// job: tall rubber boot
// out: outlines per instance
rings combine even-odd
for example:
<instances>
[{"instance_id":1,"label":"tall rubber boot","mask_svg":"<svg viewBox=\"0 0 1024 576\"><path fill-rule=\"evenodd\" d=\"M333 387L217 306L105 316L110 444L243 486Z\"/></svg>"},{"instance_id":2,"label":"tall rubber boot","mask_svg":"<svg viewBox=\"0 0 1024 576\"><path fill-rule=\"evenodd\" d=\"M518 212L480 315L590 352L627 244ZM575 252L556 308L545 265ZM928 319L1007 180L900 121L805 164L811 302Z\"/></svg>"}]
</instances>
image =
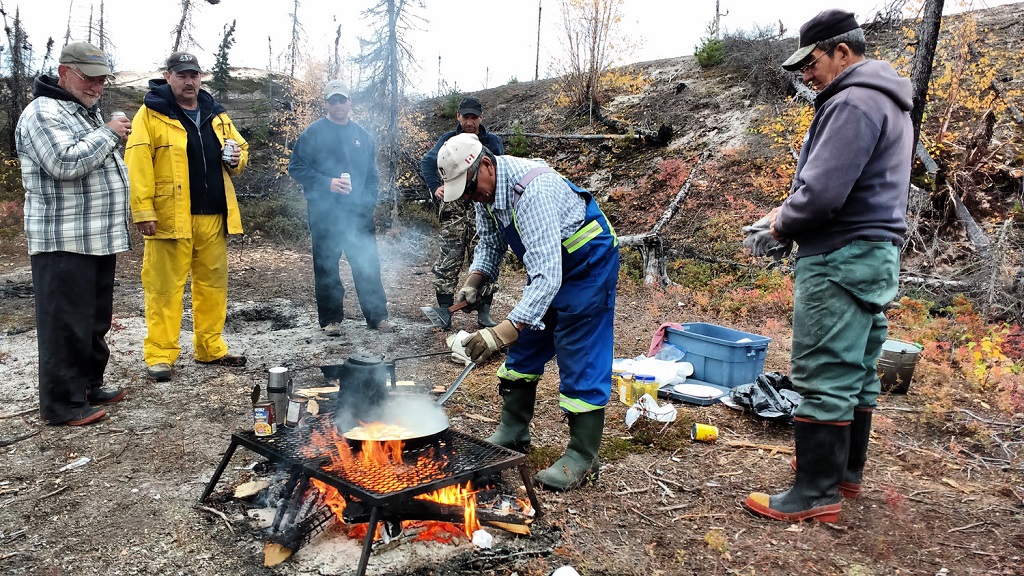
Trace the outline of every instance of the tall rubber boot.
<instances>
[{"instance_id":1,"label":"tall rubber boot","mask_svg":"<svg viewBox=\"0 0 1024 576\"><path fill-rule=\"evenodd\" d=\"M841 497L838 491L838 486L845 473L850 442L850 422L822 422L796 417L795 422L796 454L799 464L793 486L787 491L773 495L757 492L749 494L744 505L753 512L768 518L790 522L813 520L825 522L837 522L841 508Z\"/></svg>"},{"instance_id":2,"label":"tall rubber boot","mask_svg":"<svg viewBox=\"0 0 1024 576\"><path fill-rule=\"evenodd\" d=\"M537 389L536 383L528 383L503 379L499 379L499 393L503 399L500 422L496 430L486 441L520 452L524 452L529 448L531 441L529 426L534 414Z\"/></svg>"},{"instance_id":3,"label":"tall rubber boot","mask_svg":"<svg viewBox=\"0 0 1024 576\"><path fill-rule=\"evenodd\" d=\"M450 330L452 323L452 313L447 309L454 304L454 294L442 293L437 293L436 296L438 304L438 312L444 323L443 330Z\"/></svg>"},{"instance_id":4,"label":"tall rubber boot","mask_svg":"<svg viewBox=\"0 0 1024 576\"><path fill-rule=\"evenodd\" d=\"M588 412L567 414L570 430L570 438L565 452L561 458L548 468L539 472L536 476L536 481L550 489L561 491L574 489L588 482L596 481L599 476L598 454L603 434L605 414L605 408Z\"/></svg>"},{"instance_id":5,"label":"tall rubber boot","mask_svg":"<svg viewBox=\"0 0 1024 576\"><path fill-rule=\"evenodd\" d=\"M869 407L855 409L854 418L850 426L850 446L846 469L843 478L838 487L839 492L845 499L857 499L861 488L863 469L866 462L866 456L869 440L873 410ZM797 469L797 461L795 457L790 461L794 471Z\"/></svg>"},{"instance_id":6,"label":"tall rubber boot","mask_svg":"<svg viewBox=\"0 0 1024 576\"><path fill-rule=\"evenodd\" d=\"M854 418L850 427L850 445L846 469L838 488L843 497L856 500L860 493L864 466L866 462L873 412L871 407L855 409Z\"/></svg>"},{"instance_id":7,"label":"tall rubber boot","mask_svg":"<svg viewBox=\"0 0 1024 576\"><path fill-rule=\"evenodd\" d=\"M481 328L497 326L497 323L490 317L490 311L493 300L493 295L488 295L481 298L477 312L477 320L478 324Z\"/></svg>"}]
</instances>

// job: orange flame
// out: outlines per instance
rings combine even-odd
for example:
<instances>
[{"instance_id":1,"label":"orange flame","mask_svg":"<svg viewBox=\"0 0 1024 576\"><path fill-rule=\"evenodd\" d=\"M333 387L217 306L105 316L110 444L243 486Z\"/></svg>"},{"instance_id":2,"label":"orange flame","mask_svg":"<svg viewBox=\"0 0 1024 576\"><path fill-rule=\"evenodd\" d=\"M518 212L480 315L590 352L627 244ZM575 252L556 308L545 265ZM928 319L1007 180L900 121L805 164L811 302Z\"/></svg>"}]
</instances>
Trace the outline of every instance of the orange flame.
<instances>
[{"instance_id":1,"label":"orange flame","mask_svg":"<svg viewBox=\"0 0 1024 576\"><path fill-rule=\"evenodd\" d=\"M410 465L402 460L403 441L363 441L358 452L353 451L347 440L332 430L324 432L313 432L309 443L302 448L303 455L309 458L328 456L331 462L323 467L327 470L338 473L350 481L370 490L385 493L396 491L444 477L447 462L445 457L438 458L430 451L417 457L416 462ZM449 486L427 494L415 496L419 499L463 507L464 534L471 534L480 527L476 514L477 505L475 493L468 484ZM315 479L311 479L312 486L324 495L325 502L340 521L346 504L343 496L334 488ZM432 539L446 543L451 541L453 530L444 528L436 528L434 524L451 525L447 523L429 522L428 536L420 534L416 540ZM348 532L350 537L359 538L365 536L367 527L358 525Z\"/></svg>"}]
</instances>

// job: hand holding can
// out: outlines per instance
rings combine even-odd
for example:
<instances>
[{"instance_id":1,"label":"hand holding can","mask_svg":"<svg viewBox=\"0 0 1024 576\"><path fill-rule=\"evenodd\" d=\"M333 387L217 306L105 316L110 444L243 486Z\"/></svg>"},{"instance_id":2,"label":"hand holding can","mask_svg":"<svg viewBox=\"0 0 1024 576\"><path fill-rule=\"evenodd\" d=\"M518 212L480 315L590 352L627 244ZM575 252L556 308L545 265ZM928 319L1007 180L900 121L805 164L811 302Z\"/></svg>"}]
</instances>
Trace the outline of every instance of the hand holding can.
<instances>
[{"instance_id":1,"label":"hand holding can","mask_svg":"<svg viewBox=\"0 0 1024 576\"><path fill-rule=\"evenodd\" d=\"M238 147L236 140L231 139L225 139L222 154L222 161L230 165L236 165L239 161L235 158Z\"/></svg>"},{"instance_id":2,"label":"hand holding can","mask_svg":"<svg viewBox=\"0 0 1024 576\"><path fill-rule=\"evenodd\" d=\"M340 194L348 194L352 191L351 176L348 172L344 172L339 175L340 187Z\"/></svg>"},{"instance_id":3,"label":"hand holding can","mask_svg":"<svg viewBox=\"0 0 1024 576\"><path fill-rule=\"evenodd\" d=\"M110 120L106 125L124 140L131 134L131 122L126 113L122 111L113 111L110 116Z\"/></svg>"}]
</instances>

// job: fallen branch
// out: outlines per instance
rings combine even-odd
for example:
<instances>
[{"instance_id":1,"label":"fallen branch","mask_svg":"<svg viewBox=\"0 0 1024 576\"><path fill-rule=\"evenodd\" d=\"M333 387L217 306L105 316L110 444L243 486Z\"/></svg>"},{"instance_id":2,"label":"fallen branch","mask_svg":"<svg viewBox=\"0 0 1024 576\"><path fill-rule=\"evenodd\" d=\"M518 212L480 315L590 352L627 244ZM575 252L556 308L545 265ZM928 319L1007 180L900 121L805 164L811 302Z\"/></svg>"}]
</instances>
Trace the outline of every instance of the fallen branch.
<instances>
[{"instance_id":1,"label":"fallen branch","mask_svg":"<svg viewBox=\"0 0 1024 576\"><path fill-rule=\"evenodd\" d=\"M676 213L689 192L690 187L702 164L709 154L708 148L704 150L691 170L684 183L676 195L650 230L641 234L618 237L620 246L635 246L641 252L642 258L645 284L652 284L657 283L663 286L671 285L667 275L663 244L659 235L663 227L667 225Z\"/></svg>"},{"instance_id":2,"label":"fallen branch","mask_svg":"<svg viewBox=\"0 0 1024 576\"><path fill-rule=\"evenodd\" d=\"M967 530L973 528L987 524L988 523L984 521L980 521L975 523L960 527L950 529L946 533L950 533Z\"/></svg>"},{"instance_id":3,"label":"fallen branch","mask_svg":"<svg viewBox=\"0 0 1024 576\"><path fill-rule=\"evenodd\" d=\"M196 509L212 513L220 517L224 522L231 533L234 534L234 530L229 520L226 515L222 512L212 508L206 506L200 505L195 506Z\"/></svg>"},{"instance_id":4,"label":"fallen branch","mask_svg":"<svg viewBox=\"0 0 1024 576\"><path fill-rule=\"evenodd\" d=\"M674 522L683 519L690 519L708 517L723 517L728 515L724 513L698 513L696 514L688 514L675 517L671 520Z\"/></svg>"},{"instance_id":5,"label":"fallen branch","mask_svg":"<svg viewBox=\"0 0 1024 576\"><path fill-rule=\"evenodd\" d=\"M1012 99L1008 97L1004 88L998 79L993 78L991 82L992 87L1000 96L1006 105L1016 123L1020 125L1024 125L1024 117L1014 103Z\"/></svg>"},{"instance_id":6,"label":"fallen branch","mask_svg":"<svg viewBox=\"0 0 1024 576\"><path fill-rule=\"evenodd\" d=\"M36 407L31 408L14 413L2 415L0 415L0 419L4 419L9 418L20 416L34 412L38 411L40 407L36 406Z\"/></svg>"},{"instance_id":7,"label":"fallen branch","mask_svg":"<svg viewBox=\"0 0 1024 576\"><path fill-rule=\"evenodd\" d=\"M68 489L70 485L65 485L60 488L44 495L40 496L37 500L42 500L51 497L60 493Z\"/></svg>"},{"instance_id":8,"label":"fallen branch","mask_svg":"<svg viewBox=\"0 0 1024 576\"><path fill-rule=\"evenodd\" d=\"M790 447L784 446L765 444L760 444L739 440L733 440L725 442L726 446L738 448L752 448L762 450L766 450L770 452L770 456L773 456L779 453L790 455L794 454L794 449Z\"/></svg>"},{"instance_id":9,"label":"fallen branch","mask_svg":"<svg viewBox=\"0 0 1024 576\"><path fill-rule=\"evenodd\" d=\"M12 438L0 439L0 447L4 447L32 437L40 433L39 429L31 432L16 436Z\"/></svg>"}]
</instances>

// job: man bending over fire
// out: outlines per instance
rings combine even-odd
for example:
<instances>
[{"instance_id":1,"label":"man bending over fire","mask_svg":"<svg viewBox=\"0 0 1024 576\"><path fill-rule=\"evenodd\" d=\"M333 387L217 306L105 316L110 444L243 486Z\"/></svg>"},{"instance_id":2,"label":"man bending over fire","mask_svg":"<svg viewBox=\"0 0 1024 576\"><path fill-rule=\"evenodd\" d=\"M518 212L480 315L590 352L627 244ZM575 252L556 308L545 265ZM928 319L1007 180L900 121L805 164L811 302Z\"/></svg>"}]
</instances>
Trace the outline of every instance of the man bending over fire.
<instances>
[{"instance_id":1,"label":"man bending over fire","mask_svg":"<svg viewBox=\"0 0 1024 576\"><path fill-rule=\"evenodd\" d=\"M501 324L474 332L462 342L473 361L481 364L502 348L513 344L497 374L503 400L500 425L487 441L523 452L530 444L529 424L533 416L538 384L547 362L556 356L560 374L559 405L568 416L570 439L564 455L550 467L537 474L537 481L551 489L570 490L598 477L598 453L603 431L605 407L610 398L609 378L613 353L613 318L619 263L618 240L592 195L560 176L543 162L493 154L474 134L463 133L450 138L438 152L438 172L443 182L444 202L462 199L475 204L479 241L467 281L455 300L476 303L481 285L497 280L502 257L509 247L525 266L528 279L521 299Z\"/></svg>"}]
</instances>

